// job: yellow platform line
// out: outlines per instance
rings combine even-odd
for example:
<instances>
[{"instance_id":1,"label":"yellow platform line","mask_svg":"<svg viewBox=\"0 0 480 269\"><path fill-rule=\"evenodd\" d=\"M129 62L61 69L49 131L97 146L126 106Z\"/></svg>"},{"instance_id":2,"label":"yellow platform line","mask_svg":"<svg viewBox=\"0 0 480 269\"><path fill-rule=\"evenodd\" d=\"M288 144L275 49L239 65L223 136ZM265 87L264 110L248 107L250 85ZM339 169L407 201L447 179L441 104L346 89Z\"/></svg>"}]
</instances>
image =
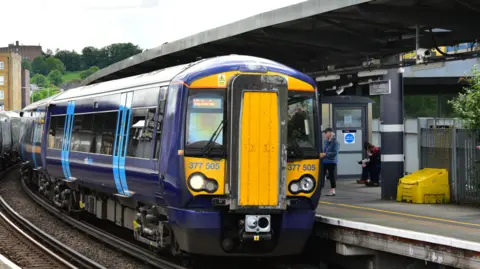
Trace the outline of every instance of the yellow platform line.
<instances>
[{"instance_id":1,"label":"yellow platform line","mask_svg":"<svg viewBox=\"0 0 480 269\"><path fill-rule=\"evenodd\" d=\"M384 213L388 214L415 218L435 221L464 225L469 226L480 227L480 224L471 223L452 220L432 217L418 215L412 214L393 211L379 209L367 207L358 206L346 204L342 204L322 201L320 201L319 204L330 205L339 206L349 208L358 209L376 212Z\"/></svg>"}]
</instances>

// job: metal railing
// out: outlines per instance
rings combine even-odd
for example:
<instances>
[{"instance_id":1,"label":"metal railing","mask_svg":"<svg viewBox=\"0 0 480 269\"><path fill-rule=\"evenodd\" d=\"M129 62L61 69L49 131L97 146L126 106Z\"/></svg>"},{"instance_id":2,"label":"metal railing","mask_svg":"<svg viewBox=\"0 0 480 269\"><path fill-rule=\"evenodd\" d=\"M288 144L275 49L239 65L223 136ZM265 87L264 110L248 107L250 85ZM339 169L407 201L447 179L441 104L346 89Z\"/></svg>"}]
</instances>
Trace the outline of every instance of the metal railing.
<instances>
[{"instance_id":1,"label":"metal railing","mask_svg":"<svg viewBox=\"0 0 480 269\"><path fill-rule=\"evenodd\" d=\"M476 148L480 143L480 130L474 129L440 128L438 126L433 128L421 128L420 151L420 164L421 168L443 168L448 169L452 200L458 203L468 203L480 205L480 150Z\"/></svg>"}]
</instances>

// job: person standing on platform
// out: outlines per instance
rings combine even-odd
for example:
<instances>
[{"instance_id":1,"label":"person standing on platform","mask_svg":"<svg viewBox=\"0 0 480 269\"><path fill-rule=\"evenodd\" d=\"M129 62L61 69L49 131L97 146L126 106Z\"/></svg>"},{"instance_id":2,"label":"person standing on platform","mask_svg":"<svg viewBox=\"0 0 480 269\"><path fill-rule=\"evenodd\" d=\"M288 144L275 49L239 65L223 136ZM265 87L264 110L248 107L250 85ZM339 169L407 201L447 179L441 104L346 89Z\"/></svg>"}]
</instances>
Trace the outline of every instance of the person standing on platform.
<instances>
[{"instance_id":1,"label":"person standing on platform","mask_svg":"<svg viewBox=\"0 0 480 269\"><path fill-rule=\"evenodd\" d=\"M330 191L325 195L330 196L335 196L336 181L335 180L335 172L338 160L339 144L335 137L334 132L332 128L326 128L323 132L325 137L324 148L323 153L319 154L322 159L323 166L322 175L322 182L325 182L328 173L328 178L330 181Z\"/></svg>"}]
</instances>

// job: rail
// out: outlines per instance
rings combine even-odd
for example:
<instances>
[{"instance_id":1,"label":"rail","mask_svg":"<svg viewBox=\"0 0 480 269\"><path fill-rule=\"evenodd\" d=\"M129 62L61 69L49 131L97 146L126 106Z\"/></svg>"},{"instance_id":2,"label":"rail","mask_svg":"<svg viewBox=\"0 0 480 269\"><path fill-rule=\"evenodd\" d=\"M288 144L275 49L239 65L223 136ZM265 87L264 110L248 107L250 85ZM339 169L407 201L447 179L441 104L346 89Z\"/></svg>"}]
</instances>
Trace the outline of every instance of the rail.
<instances>
[{"instance_id":1,"label":"rail","mask_svg":"<svg viewBox=\"0 0 480 269\"><path fill-rule=\"evenodd\" d=\"M0 212L0 217L11 227L19 233L24 238L37 247L56 261L69 268L106 268L101 265L72 249L38 228L19 214L7 204L5 200L0 195L0 205L13 221L10 220L7 216ZM8 173L14 169L18 168L19 165L15 165L0 173L0 180ZM32 237L38 238L43 242L41 243ZM23 230L13 222L17 223L25 230Z\"/></svg>"},{"instance_id":2,"label":"rail","mask_svg":"<svg viewBox=\"0 0 480 269\"><path fill-rule=\"evenodd\" d=\"M129 255L145 262L157 268L164 269L187 269L184 267L165 260L146 250L136 245L108 233L96 227L76 219L64 213L37 195L27 186L22 179L22 186L26 193L36 202L52 214L66 223L101 241L106 244L123 252Z\"/></svg>"}]
</instances>

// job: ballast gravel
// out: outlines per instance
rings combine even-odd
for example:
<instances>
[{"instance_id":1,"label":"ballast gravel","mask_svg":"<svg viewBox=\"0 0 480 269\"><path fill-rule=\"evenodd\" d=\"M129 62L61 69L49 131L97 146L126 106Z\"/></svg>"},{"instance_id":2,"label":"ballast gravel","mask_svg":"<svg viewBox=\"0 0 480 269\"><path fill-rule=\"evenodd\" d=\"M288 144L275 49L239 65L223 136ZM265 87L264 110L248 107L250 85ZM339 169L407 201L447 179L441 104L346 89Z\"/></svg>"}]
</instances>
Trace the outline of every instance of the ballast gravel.
<instances>
[{"instance_id":1,"label":"ballast gravel","mask_svg":"<svg viewBox=\"0 0 480 269\"><path fill-rule=\"evenodd\" d=\"M151 268L151 267L125 254L114 249L68 225L55 217L45 210L28 196L24 191L20 179L20 174L18 170L14 170L6 175L0 182L0 194L12 208L39 228L75 250L108 268L123 269L136 269Z\"/></svg>"}]
</instances>

